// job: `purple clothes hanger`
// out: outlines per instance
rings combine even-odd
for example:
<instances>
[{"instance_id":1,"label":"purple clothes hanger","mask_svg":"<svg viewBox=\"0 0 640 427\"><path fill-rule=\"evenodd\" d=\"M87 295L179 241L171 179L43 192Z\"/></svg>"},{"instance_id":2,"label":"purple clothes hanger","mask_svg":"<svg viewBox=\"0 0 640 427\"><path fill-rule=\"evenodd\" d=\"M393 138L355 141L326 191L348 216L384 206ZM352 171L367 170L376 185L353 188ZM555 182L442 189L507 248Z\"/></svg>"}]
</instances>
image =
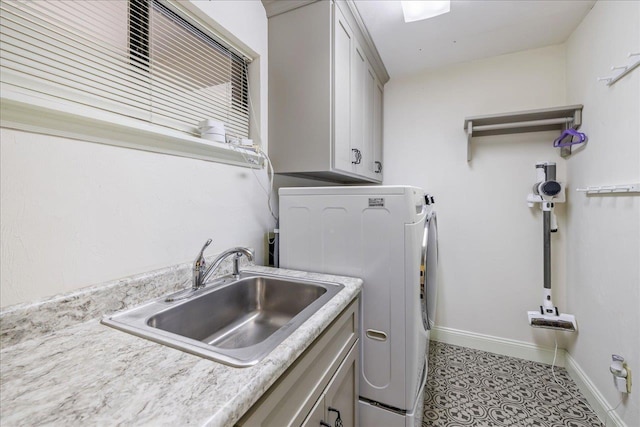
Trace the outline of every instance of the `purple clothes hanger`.
<instances>
[{"instance_id":1,"label":"purple clothes hanger","mask_svg":"<svg viewBox=\"0 0 640 427\"><path fill-rule=\"evenodd\" d=\"M586 141L586 134L582 133L570 128L563 131L561 135L555 140L553 146L557 148L560 147L565 147L582 143ZM578 140L574 141L573 138L578 137ZM568 137L570 139L567 141L563 141Z\"/></svg>"}]
</instances>

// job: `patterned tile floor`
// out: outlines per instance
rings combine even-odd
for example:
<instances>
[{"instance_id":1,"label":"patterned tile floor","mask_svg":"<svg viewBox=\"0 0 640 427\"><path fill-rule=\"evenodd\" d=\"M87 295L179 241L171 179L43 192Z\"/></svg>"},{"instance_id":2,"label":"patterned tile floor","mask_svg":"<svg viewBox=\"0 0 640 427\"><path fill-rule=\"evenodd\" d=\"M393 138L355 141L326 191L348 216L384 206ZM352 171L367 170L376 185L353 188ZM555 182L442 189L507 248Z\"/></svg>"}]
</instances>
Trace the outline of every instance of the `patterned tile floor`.
<instances>
[{"instance_id":1,"label":"patterned tile floor","mask_svg":"<svg viewBox=\"0 0 640 427\"><path fill-rule=\"evenodd\" d=\"M431 341L429 352L429 370L425 396L423 427L496 426L531 427L599 427L603 426L564 368L554 368L556 378L562 385L555 382L551 372L551 366L496 354Z\"/></svg>"}]
</instances>

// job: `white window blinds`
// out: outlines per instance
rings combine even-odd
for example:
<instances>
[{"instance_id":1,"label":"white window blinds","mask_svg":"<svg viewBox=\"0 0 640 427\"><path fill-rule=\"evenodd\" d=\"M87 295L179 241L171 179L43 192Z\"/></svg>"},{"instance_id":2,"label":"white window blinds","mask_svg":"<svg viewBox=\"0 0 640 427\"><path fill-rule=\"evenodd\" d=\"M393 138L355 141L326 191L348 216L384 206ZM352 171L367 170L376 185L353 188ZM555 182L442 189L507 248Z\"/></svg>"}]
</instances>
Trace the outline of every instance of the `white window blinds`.
<instances>
[{"instance_id":1,"label":"white window blinds","mask_svg":"<svg viewBox=\"0 0 640 427\"><path fill-rule=\"evenodd\" d=\"M200 120L212 118L226 123L227 134L249 137L249 114L247 60L220 40L189 22L157 0L101 1L33 0L1 0L1 40L2 82L29 92L111 112L197 135L197 127Z\"/></svg>"}]
</instances>

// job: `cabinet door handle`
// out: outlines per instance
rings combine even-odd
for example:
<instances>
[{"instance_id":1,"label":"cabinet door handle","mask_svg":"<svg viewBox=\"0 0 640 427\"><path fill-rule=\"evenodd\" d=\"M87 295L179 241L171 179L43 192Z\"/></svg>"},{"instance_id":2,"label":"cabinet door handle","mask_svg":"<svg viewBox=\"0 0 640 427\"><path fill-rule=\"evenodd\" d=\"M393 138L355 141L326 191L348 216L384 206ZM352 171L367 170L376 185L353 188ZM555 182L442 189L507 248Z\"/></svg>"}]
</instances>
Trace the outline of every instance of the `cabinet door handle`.
<instances>
[{"instance_id":1,"label":"cabinet door handle","mask_svg":"<svg viewBox=\"0 0 640 427\"><path fill-rule=\"evenodd\" d=\"M352 153L353 152L355 156L355 160L354 160L350 163L355 164L360 164L362 159L362 155L360 150L358 149L352 149Z\"/></svg>"},{"instance_id":2,"label":"cabinet door handle","mask_svg":"<svg viewBox=\"0 0 640 427\"><path fill-rule=\"evenodd\" d=\"M376 161L373 163L377 166L376 167L375 173L381 173L382 171L382 163L380 161Z\"/></svg>"},{"instance_id":3,"label":"cabinet door handle","mask_svg":"<svg viewBox=\"0 0 640 427\"><path fill-rule=\"evenodd\" d=\"M328 407L328 411L331 412L335 412L337 413L337 417L335 421L334 427L343 427L343 424L341 418L340 411L334 408L330 407Z\"/></svg>"},{"instance_id":4,"label":"cabinet door handle","mask_svg":"<svg viewBox=\"0 0 640 427\"><path fill-rule=\"evenodd\" d=\"M321 420L320 422L320 426L323 427L332 427L332 426L324 421Z\"/></svg>"}]
</instances>

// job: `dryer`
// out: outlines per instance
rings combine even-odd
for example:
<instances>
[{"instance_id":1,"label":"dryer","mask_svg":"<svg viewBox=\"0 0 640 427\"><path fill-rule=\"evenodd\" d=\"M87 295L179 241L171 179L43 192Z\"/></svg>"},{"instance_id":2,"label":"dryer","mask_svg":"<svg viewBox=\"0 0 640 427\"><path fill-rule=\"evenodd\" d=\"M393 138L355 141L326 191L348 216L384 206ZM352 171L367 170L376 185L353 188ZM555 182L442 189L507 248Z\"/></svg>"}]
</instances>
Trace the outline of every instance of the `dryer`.
<instances>
[{"instance_id":1,"label":"dryer","mask_svg":"<svg viewBox=\"0 0 640 427\"><path fill-rule=\"evenodd\" d=\"M335 187L280 188L279 192L280 202L280 266L285 268L358 277L364 280L361 302L360 331L361 354L359 395L360 423L364 426L421 426L423 396L427 370L427 348L430 328L434 325L437 282L437 221L432 198L419 188L408 186L350 186Z\"/></svg>"}]
</instances>

